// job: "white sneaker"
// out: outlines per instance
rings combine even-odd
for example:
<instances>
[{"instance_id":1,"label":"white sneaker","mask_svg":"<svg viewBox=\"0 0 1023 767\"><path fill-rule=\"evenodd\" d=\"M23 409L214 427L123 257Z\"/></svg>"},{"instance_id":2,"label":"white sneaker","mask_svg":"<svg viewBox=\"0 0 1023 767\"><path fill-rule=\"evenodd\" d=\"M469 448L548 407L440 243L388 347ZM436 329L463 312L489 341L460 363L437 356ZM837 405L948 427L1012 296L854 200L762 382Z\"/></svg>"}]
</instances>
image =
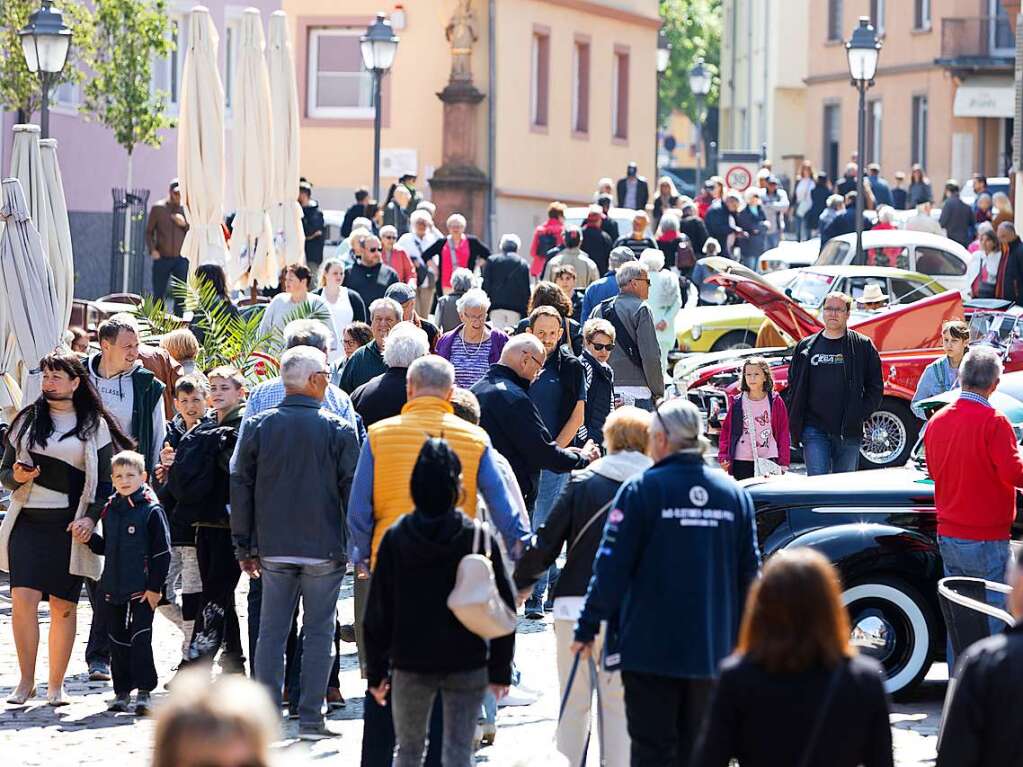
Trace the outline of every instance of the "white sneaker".
<instances>
[{"instance_id":1,"label":"white sneaker","mask_svg":"<svg viewBox=\"0 0 1023 767\"><path fill-rule=\"evenodd\" d=\"M538 701L539 695L530 691L527 691L518 686L511 686L507 694L497 702L499 707L528 706Z\"/></svg>"}]
</instances>

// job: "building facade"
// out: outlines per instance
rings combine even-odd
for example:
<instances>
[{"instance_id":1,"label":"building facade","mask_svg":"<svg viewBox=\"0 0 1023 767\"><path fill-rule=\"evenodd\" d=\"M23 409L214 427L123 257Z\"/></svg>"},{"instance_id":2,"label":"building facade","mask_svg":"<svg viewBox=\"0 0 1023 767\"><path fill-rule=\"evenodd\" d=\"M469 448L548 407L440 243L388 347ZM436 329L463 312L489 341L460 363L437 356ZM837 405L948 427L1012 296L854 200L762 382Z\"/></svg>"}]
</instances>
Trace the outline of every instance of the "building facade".
<instances>
[{"instance_id":1,"label":"building facade","mask_svg":"<svg viewBox=\"0 0 1023 767\"><path fill-rule=\"evenodd\" d=\"M1011 162L1014 103L1013 76L1016 31L1001 0L821 0L810 5L806 91L807 157L834 178L857 151L858 94L850 84L844 43L862 15L870 17L883 41L874 86L868 90L865 160L880 163L886 176L900 169L908 174L912 163L919 163L936 186L951 178L964 182L975 172L995 177L1005 175Z\"/></svg>"},{"instance_id":2,"label":"building facade","mask_svg":"<svg viewBox=\"0 0 1023 767\"><path fill-rule=\"evenodd\" d=\"M793 174L807 151L807 88L804 81L808 73L808 48L803 42L807 39L811 5L821 5L820 0L724 0L721 49L719 146L721 150L762 152L774 162L776 172Z\"/></svg>"},{"instance_id":3,"label":"building facade","mask_svg":"<svg viewBox=\"0 0 1023 767\"><path fill-rule=\"evenodd\" d=\"M417 172L421 191L430 198L429 180L445 160L445 141L467 139L457 131L471 130L476 166L489 181L493 198L484 221L470 221L470 228L487 239L511 231L525 238L544 217L548 202L589 203L599 176L623 176L628 161L638 161L642 175L653 176L655 163L656 41L659 24L657 0L418 0L389 9L400 42L392 70L384 79L382 101L381 197L401 173ZM362 69L357 40L381 5L375 0L347 0L340 9L335 0L283 0L293 24L302 116L302 173L314 184L316 197L325 209L342 209L352 203L354 189L370 184L373 167L372 94L369 75ZM472 13L474 41L469 58L473 86L485 97L474 110L472 127L445 128L444 105L437 96L449 82L453 56L445 32L456 9L467 6Z\"/></svg>"},{"instance_id":4,"label":"building facade","mask_svg":"<svg viewBox=\"0 0 1023 767\"><path fill-rule=\"evenodd\" d=\"M76 297L93 298L110 292L110 275L113 241L113 188L124 188L127 176L127 154L115 141L112 132L98 122L88 120L81 109L80 88L64 86L56 90L50 116L50 133L58 142L58 153L68 207L75 258ZM265 26L271 13L280 7L278 0L252 0L243 4L234 4L219 0L205 0L204 5L209 9L220 36L219 57L227 104L227 170L229 179L232 173L231 138L231 91L241 17L246 7L255 7L261 10ZM136 147L133 158L133 188L149 190L151 203L165 197L170 180L177 175L176 130L163 131L163 144L158 148ZM170 0L167 4L176 49L169 57L154 62L153 88L168 94L168 116L176 118L184 55L187 44L188 13L195 3L182 0ZM0 113L0 165L6 175L10 168L11 128L18 121L15 112ZM225 183L228 211L231 205L231 183ZM144 269L148 290L149 267Z\"/></svg>"}]
</instances>

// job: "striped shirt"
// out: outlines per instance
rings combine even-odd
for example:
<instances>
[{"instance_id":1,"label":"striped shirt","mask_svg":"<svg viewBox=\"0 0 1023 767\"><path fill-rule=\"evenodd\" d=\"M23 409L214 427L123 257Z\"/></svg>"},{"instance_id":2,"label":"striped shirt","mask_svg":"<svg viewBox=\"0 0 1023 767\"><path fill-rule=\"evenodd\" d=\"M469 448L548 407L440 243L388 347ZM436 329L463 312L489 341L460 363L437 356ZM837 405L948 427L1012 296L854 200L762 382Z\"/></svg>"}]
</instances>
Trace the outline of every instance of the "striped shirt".
<instances>
[{"instance_id":1,"label":"striped shirt","mask_svg":"<svg viewBox=\"0 0 1023 767\"><path fill-rule=\"evenodd\" d=\"M469 388L477 382L490 368L490 353L492 341L489 333L481 344L467 344L459 333L452 342L450 361L455 369L455 384L462 388Z\"/></svg>"}]
</instances>

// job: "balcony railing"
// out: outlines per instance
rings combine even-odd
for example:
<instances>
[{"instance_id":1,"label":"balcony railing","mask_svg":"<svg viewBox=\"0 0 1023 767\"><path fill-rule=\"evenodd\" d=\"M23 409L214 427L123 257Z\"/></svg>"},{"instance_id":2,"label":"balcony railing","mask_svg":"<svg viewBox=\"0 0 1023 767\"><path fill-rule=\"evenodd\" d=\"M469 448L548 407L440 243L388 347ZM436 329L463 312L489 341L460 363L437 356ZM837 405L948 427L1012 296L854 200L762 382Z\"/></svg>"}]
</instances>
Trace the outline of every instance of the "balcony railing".
<instances>
[{"instance_id":1,"label":"balcony railing","mask_svg":"<svg viewBox=\"0 0 1023 767\"><path fill-rule=\"evenodd\" d=\"M941 29L941 60L949 62L958 62L971 60L981 64L983 60L1000 59L1012 59L1015 55L1015 31L1012 23L1007 17L966 17L964 18L943 18Z\"/></svg>"}]
</instances>

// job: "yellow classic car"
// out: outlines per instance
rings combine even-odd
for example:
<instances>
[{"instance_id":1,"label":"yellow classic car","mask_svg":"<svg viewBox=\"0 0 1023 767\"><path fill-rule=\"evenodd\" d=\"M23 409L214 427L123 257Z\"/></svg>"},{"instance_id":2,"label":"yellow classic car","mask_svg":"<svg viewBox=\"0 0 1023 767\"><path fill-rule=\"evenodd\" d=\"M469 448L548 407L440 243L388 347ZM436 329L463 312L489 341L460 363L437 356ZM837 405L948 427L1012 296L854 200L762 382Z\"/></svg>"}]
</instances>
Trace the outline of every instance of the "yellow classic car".
<instances>
[{"instance_id":1,"label":"yellow classic car","mask_svg":"<svg viewBox=\"0 0 1023 767\"><path fill-rule=\"evenodd\" d=\"M825 296L832 292L844 292L858 299L869 284L876 284L887 297L889 306L903 305L945 291L943 285L920 273L886 267L854 266L812 266L794 270L787 270L759 276L785 292L814 315L818 315ZM682 353L712 352L753 347L766 320L764 315L757 307L746 303L703 306L682 310L677 316L675 325L679 348ZM854 316L868 316L854 307Z\"/></svg>"}]
</instances>

